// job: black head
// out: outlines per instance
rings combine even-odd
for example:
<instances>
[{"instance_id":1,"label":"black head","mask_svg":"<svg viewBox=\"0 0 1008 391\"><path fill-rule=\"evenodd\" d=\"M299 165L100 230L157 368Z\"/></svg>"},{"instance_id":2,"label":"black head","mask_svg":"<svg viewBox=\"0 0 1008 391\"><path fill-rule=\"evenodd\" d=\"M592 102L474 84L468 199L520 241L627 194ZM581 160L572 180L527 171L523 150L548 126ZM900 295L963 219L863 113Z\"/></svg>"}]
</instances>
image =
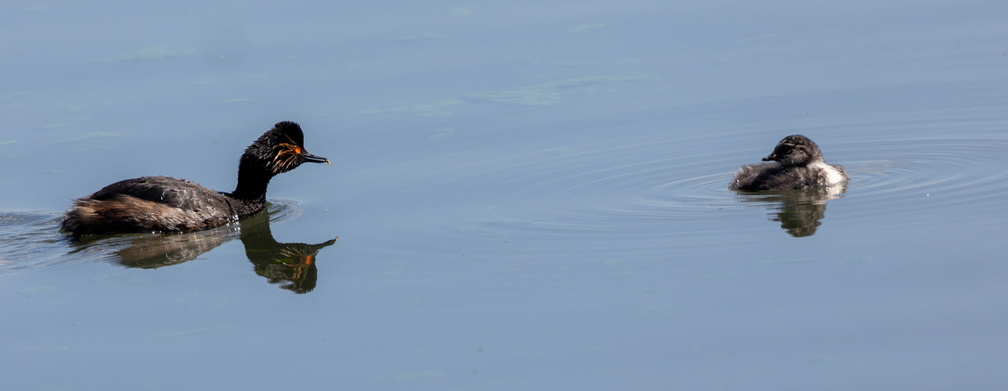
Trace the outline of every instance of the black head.
<instances>
[{"instance_id":1,"label":"black head","mask_svg":"<svg viewBox=\"0 0 1008 391\"><path fill-rule=\"evenodd\" d=\"M786 166L798 166L823 161L822 153L818 146L812 141L806 137L801 135L792 135L786 137L779 142L772 153L761 160L766 161L776 161Z\"/></svg>"},{"instance_id":2,"label":"black head","mask_svg":"<svg viewBox=\"0 0 1008 391\"><path fill-rule=\"evenodd\" d=\"M303 132L298 124L290 121L276 123L273 128L266 132L248 147L242 158L242 167L248 163L260 166L270 174L274 175L289 171L306 162L331 164L328 159L310 154L305 150Z\"/></svg>"},{"instance_id":3,"label":"black head","mask_svg":"<svg viewBox=\"0 0 1008 391\"><path fill-rule=\"evenodd\" d=\"M238 183L235 191L229 195L245 201L252 213L261 209L264 203L267 186L272 177L278 174L292 170L305 162L320 163L329 163L328 159L310 154L305 149L303 143L303 134L299 125L293 122L286 121L275 124L273 128L266 132L247 148L240 160L238 174Z\"/></svg>"}]
</instances>

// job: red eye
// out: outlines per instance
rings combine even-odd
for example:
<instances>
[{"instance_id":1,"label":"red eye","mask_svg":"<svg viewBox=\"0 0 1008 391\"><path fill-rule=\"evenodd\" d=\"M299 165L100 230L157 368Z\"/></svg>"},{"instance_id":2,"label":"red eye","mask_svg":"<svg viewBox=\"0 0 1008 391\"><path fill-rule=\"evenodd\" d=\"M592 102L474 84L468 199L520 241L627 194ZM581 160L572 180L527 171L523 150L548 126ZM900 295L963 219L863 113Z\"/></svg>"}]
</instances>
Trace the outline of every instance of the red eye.
<instances>
[{"instance_id":1,"label":"red eye","mask_svg":"<svg viewBox=\"0 0 1008 391\"><path fill-rule=\"evenodd\" d=\"M301 147L295 147L295 152L298 154L302 154L303 151Z\"/></svg>"}]
</instances>

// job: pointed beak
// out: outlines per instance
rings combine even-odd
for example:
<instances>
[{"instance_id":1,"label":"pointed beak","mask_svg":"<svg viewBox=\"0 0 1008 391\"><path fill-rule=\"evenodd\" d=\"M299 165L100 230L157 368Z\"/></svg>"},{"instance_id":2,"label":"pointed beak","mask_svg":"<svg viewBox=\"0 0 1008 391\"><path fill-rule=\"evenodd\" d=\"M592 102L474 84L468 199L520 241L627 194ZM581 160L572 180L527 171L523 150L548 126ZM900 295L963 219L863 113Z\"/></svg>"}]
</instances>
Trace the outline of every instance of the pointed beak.
<instances>
[{"instance_id":1,"label":"pointed beak","mask_svg":"<svg viewBox=\"0 0 1008 391\"><path fill-rule=\"evenodd\" d=\"M331 165L331 162L326 158L321 157L313 155L309 153L306 152L301 155L305 158L306 163L307 162L318 163L323 163L323 162L328 164Z\"/></svg>"},{"instance_id":2,"label":"pointed beak","mask_svg":"<svg viewBox=\"0 0 1008 391\"><path fill-rule=\"evenodd\" d=\"M777 155L773 153L769 155L763 158L762 157L762 161L777 161L778 159Z\"/></svg>"}]
</instances>

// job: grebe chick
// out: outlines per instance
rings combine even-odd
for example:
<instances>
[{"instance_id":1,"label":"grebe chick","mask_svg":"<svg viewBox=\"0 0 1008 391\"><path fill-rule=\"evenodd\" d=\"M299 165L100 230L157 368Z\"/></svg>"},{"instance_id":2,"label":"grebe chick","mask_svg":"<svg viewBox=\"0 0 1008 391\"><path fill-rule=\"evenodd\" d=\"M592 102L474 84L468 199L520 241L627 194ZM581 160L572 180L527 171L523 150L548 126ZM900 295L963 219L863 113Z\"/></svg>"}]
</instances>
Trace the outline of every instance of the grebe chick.
<instances>
[{"instance_id":1,"label":"grebe chick","mask_svg":"<svg viewBox=\"0 0 1008 391\"><path fill-rule=\"evenodd\" d=\"M792 135L786 137L779 142L771 154L761 160L774 162L742 166L735 174L734 179L729 185L729 189L741 191L794 190L817 186L831 186L846 182L850 178L841 166L825 164L820 148L812 141L803 135Z\"/></svg>"},{"instance_id":2,"label":"grebe chick","mask_svg":"<svg viewBox=\"0 0 1008 391\"><path fill-rule=\"evenodd\" d=\"M297 123L286 121L276 124L247 148L240 159L237 185L233 193L217 192L187 180L161 176L130 179L114 183L89 196L77 199L65 215L61 228L77 239L83 235L134 232L180 232L202 230L225 225L261 211L265 205L267 186L273 176L293 169L306 162L331 164L328 159L310 154L304 149L303 132Z\"/></svg>"}]
</instances>

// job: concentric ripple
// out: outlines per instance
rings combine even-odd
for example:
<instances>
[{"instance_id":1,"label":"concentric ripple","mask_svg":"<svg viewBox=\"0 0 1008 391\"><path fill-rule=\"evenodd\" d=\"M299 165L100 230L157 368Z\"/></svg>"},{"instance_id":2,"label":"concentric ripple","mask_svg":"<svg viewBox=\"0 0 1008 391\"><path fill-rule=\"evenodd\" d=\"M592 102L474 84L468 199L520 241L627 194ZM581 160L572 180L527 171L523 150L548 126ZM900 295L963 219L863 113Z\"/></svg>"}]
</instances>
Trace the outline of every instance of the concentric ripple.
<instances>
[{"instance_id":1,"label":"concentric ripple","mask_svg":"<svg viewBox=\"0 0 1008 391\"><path fill-rule=\"evenodd\" d=\"M729 235L735 230L740 211L754 210L769 214L779 212L778 199L736 193L726 189L736 167L759 160L760 155L739 148L719 151L705 148L701 139L696 150L688 151L669 142L616 145L593 144L562 154L544 154L536 158L528 157L505 173L499 173L504 179L529 183L528 198L537 197L536 207L510 211L510 217L500 221L481 221L474 224L500 235L549 235L572 238L671 236L687 237L693 234ZM902 224L918 224L938 213L953 214L962 204L1005 211L1000 199L1008 188L1008 139L988 136L960 137L919 137L889 134L886 139L834 140L827 146L827 161L844 165L852 178L844 193L830 195L818 202L861 204L830 213L844 213L846 219L875 218L881 214L901 216ZM913 213L922 208L934 210L925 216Z\"/></svg>"},{"instance_id":2,"label":"concentric ripple","mask_svg":"<svg viewBox=\"0 0 1008 391\"><path fill-rule=\"evenodd\" d=\"M278 223L292 220L302 215L305 209L301 203L293 200L272 199L274 200L270 200L266 210L270 217L270 223Z\"/></svg>"},{"instance_id":3,"label":"concentric ripple","mask_svg":"<svg viewBox=\"0 0 1008 391\"><path fill-rule=\"evenodd\" d=\"M874 204L888 208L893 213L907 212L919 208L944 209L958 205L997 206L1008 185L1008 166L1005 152L1008 142L1004 139L966 138L949 139L909 139L849 145L847 170L853 174L847 196L871 199Z\"/></svg>"}]
</instances>

